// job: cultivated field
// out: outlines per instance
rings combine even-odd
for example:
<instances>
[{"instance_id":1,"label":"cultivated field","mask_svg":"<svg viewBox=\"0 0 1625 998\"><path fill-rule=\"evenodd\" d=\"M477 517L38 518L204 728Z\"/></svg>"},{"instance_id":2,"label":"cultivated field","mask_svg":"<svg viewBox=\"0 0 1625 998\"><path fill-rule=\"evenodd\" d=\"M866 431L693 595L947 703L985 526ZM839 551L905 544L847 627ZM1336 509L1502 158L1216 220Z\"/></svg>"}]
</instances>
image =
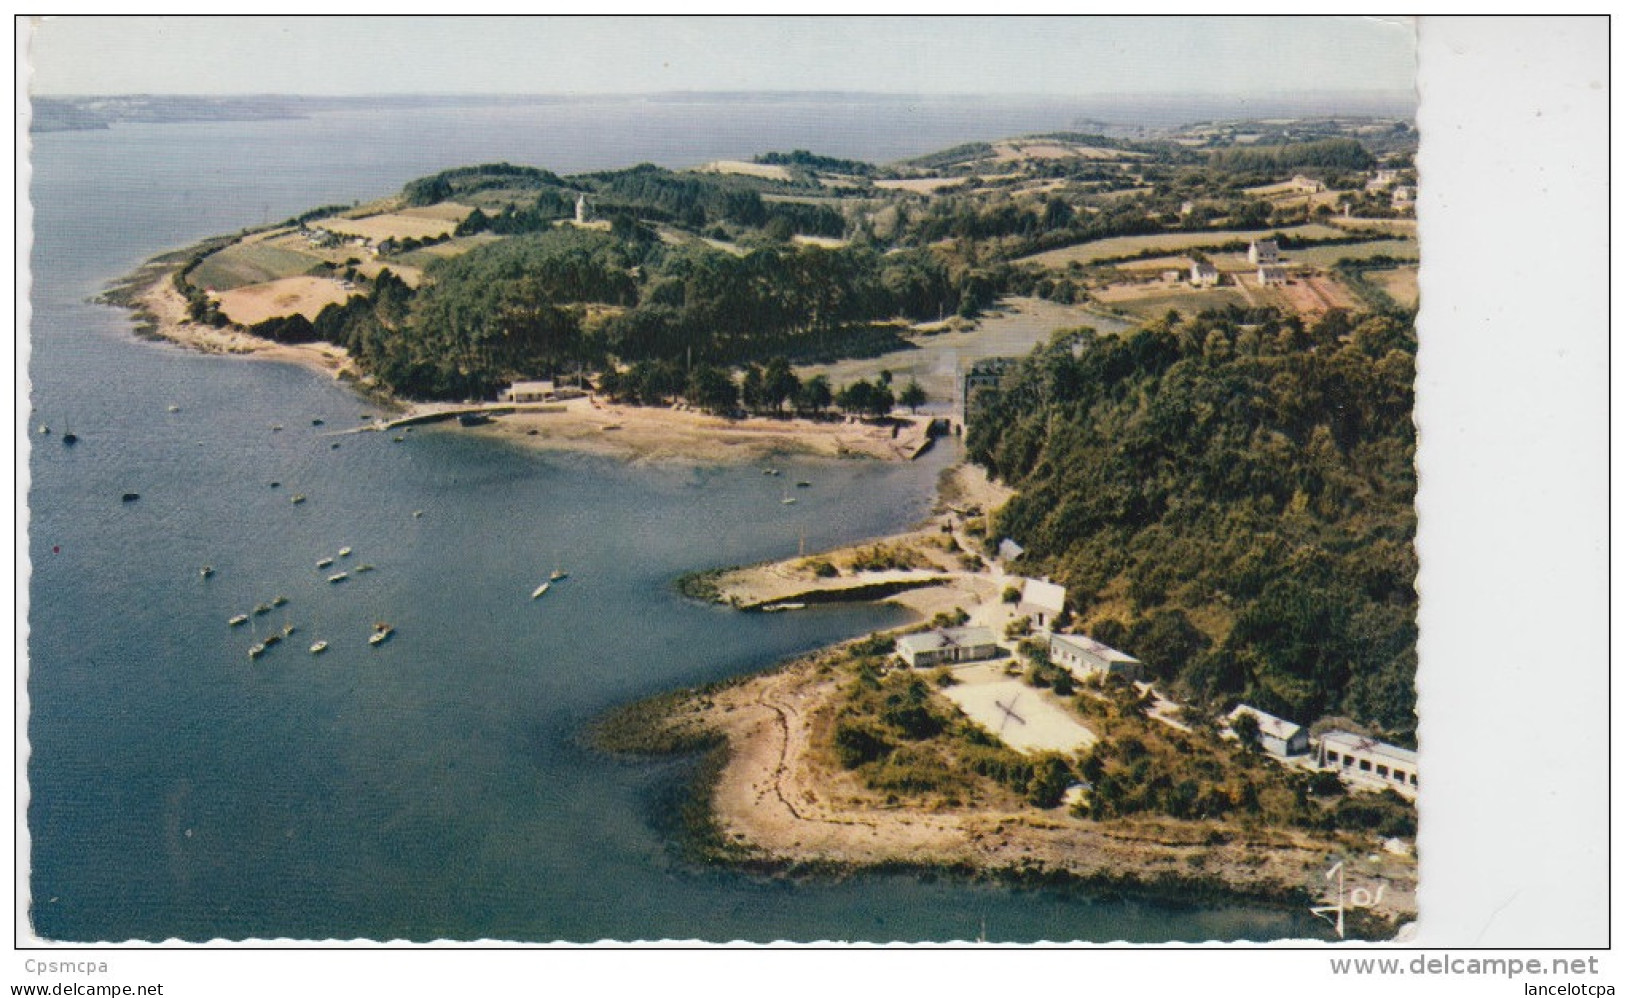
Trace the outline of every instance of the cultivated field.
<instances>
[{"instance_id":1,"label":"cultivated field","mask_svg":"<svg viewBox=\"0 0 1625 998\"><path fill-rule=\"evenodd\" d=\"M1348 218L1335 216L1328 219L1328 223L1337 227L1353 230L1377 230L1415 237L1417 229L1417 223L1414 218L1390 219Z\"/></svg>"},{"instance_id":2,"label":"cultivated field","mask_svg":"<svg viewBox=\"0 0 1625 998\"><path fill-rule=\"evenodd\" d=\"M436 238L449 234L472 209L466 206L448 204L422 208L414 208L361 218L328 218L313 222L311 226L322 228L347 237L358 237L376 241L388 238L399 239L413 239Z\"/></svg>"},{"instance_id":3,"label":"cultivated field","mask_svg":"<svg viewBox=\"0 0 1625 998\"><path fill-rule=\"evenodd\" d=\"M1278 232L1299 238L1326 239L1346 236L1339 230L1318 223L1275 229L1247 230L1213 230L1116 237L1048 251L1022 258L1021 262L1030 262L1053 268L1063 267L1075 261L1086 266L1099 261L1136 255L1149 249L1174 253L1194 249L1220 246L1231 242L1267 238Z\"/></svg>"},{"instance_id":4,"label":"cultivated field","mask_svg":"<svg viewBox=\"0 0 1625 998\"><path fill-rule=\"evenodd\" d=\"M189 275L190 282L196 287L208 290L225 291L244 286L307 274L324 261L321 256L292 249L277 242L259 241L245 241L230 245L206 257Z\"/></svg>"},{"instance_id":5,"label":"cultivated field","mask_svg":"<svg viewBox=\"0 0 1625 998\"><path fill-rule=\"evenodd\" d=\"M285 278L264 283L245 286L222 292L220 296L220 308L234 323L252 325L270 318L299 314L313 320L328 304L341 304L356 292L343 289L338 281L329 278L304 276Z\"/></svg>"},{"instance_id":6,"label":"cultivated field","mask_svg":"<svg viewBox=\"0 0 1625 998\"><path fill-rule=\"evenodd\" d=\"M709 163L697 168L696 172L703 172L751 176L770 180L787 181L792 178L789 169L782 165L753 163L744 161L720 160Z\"/></svg>"},{"instance_id":7,"label":"cultivated field","mask_svg":"<svg viewBox=\"0 0 1625 998\"><path fill-rule=\"evenodd\" d=\"M964 184L964 177L924 177L922 178L896 179L883 179L874 181L876 187L891 190L904 190L921 194L929 194L943 188Z\"/></svg>"},{"instance_id":8,"label":"cultivated field","mask_svg":"<svg viewBox=\"0 0 1625 998\"><path fill-rule=\"evenodd\" d=\"M420 269L425 268L436 260L458 256L480 246L499 241L502 237L489 233L480 233L470 236L458 237L444 242L422 247L390 258L389 265L393 268L398 263Z\"/></svg>"},{"instance_id":9,"label":"cultivated field","mask_svg":"<svg viewBox=\"0 0 1625 998\"><path fill-rule=\"evenodd\" d=\"M1414 265L1389 270L1367 271L1365 275L1366 279L1381 288L1402 307L1415 307L1419 301L1418 269Z\"/></svg>"}]
</instances>

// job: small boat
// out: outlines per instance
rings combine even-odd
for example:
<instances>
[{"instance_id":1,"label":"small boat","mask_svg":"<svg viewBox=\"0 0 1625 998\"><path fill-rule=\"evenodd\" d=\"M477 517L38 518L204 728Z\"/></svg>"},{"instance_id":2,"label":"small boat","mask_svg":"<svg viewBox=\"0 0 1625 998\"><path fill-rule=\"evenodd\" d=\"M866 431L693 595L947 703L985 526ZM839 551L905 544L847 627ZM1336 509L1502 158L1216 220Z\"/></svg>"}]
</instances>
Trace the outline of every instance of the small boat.
<instances>
[{"instance_id":1,"label":"small boat","mask_svg":"<svg viewBox=\"0 0 1625 998\"><path fill-rule=\"evenodd\" d=\"M333 442L330 446L330 448L335 450L340 449L340 444L337 442Z\"/></svg>"},{"instance_id":2,"label":"small boat","mask_svg":"<svg viewBox=\"0 0 1625 998\"><path fill-rule=\"evenodd\" d=\"M51 431L50 427L44 423L39 426L39 432L43 435L49 435Z\"/></svg>"},{"instance_id":3,"label":"small boat","mask_svg":"<svg viewBox=\"0 0 1625 998\"><path fill-rule=\"evenodd\" d=\"M375 646L380 644L387 640L393 633L394 628L386 623L380 623L375 625L374 633L369 637L369 643Z\"/></svg>"},{"instance_id":4,"label":"small boat","mask_svg":"<svg viewBox=\"0 0 1625 998\"><path fill-rule=\"evenodd\" d=\"M534 600L539 598L547 592L550 588L552 583L549 581L541 584L533 591L530 598Z\"/></svg>"},{"instance_id":5,"label":"small boat","mask_svg":"<svg viewBox=\"0 0 1625 998\"><path fill-rule=\"evenodd\" d=\"M173 405L168 406L168 412L173 413L178 413L180 410L180 406L172 404Z\"/></svg>"},{"instance_id":6,"label":"small boat","mask_svg":"<svg viewBox=\"0 0 1625 998\"><path fill-rule=\"evenodd\" d=\"M352 552L352 548L348 547L342 547L338 553L340 557L348 557Z\"/></svg>"},{"instance_id":7,"label":"small boat","mask_svg":"<svg viewBox=\"0 0 1625 998\"><path fill-rule=\"evenodd\" d=\"M405 437L401 435L395 435L392 440L397 443L404 442Z\"/></svg>"},{"instance_id":8,"label":"small boat","mask_svg":"<svg viewBox=\"0 0 1625 998\"><path fill-rule=\"evenodd\" d=\"M288 601L288 597L278 594L271 602L272 607L279 607L285 605Z\"/></svg>"},{"instance_id":9,"label":"small boat","mask_svg":"<svg viewBox=\"0 0 1625 998\"><path fill-rule=\"evenodd\" d=\"M64 434L62 438L63 445L71 446L78 443L78 436L70 431Z\"/></svg>"},{"instance_id":10,"label":"small boat","mask_svg":"<svg viewBox=\"0 0 1625 998\"><path fill-rule=\"evenodd\" d=\"M425 512L423 510L415 510L412 514L414 518L421 518Z\"/></svg>"},{"instance_id":11,"label":"small boat","mask_svg":"<svg viewBox=\"0 0 1625 998\"><path fill-rule=\"evenodd\" d=\"M342 572L329 576L327 580L330 583L338 583L346 580L349 576L347 572Z\"/></svg>"},{"instance_id":12,"label":"small boat","mask_svg":"<svg viewBox=\"0 0 1625 998\"><path fill-rule=\"evenodd\" d=\"M215 572L212 566L206 565L201 567L199 571L200 577L206 579L211 577Z\"/></svg>"},{"instance_id":13,"label":"small boat","mask_svg":"<svg viewBox=\"0 0 1625 998\"><path fill-rule=\"evenodd\" d=\"M312 418L312 426L320 426L324 425L324 420L320 418Z\"/></svg>"},{"instance_id":14,"label":"small boat","mask_svg":"<svg viewBox=\"0 0 1625 998\"><path fill-rule=\"evenodd\" d=\"M562 580L568 577L568 573L561 570L554 570L550 576L550 581L555 581Z\"/></svg>"},{"instance_id":15,"label":"small boat","mask_svg":"<svg viewBox=\"0 0 1625 998\"><path fill-rule=\"evenodd\" d=\"M228 619L228 626L236 627L248 622L249 618L248 614L239 614Z\"/></svg>"},{"instance_id":16,"label":"small boat","mask_svg":"<svg viewBox=\"0 0 1625 998\"><path fill-rule=\"evenodd\" d=\"M262 643L262 647L267 648L281 641L282 639L282 635L276 633L272 633L265 638Z\"/></svg>"},{"instance_id":17,"label":"small boat","mask_svg":"<svg viewBox=\"0 0 1625 998\"><path fill-rule=\"evenodd\" d=\"M291 499L292 504L301 504L305 502L307 498L304 494L296 494Z\"/></svg>"},{"instance_id":18,"label":"small boat","mask_svg":"<svg viewBox=\"0 0 1625 998\"><path fill-rule=\"evenodd\" d=\"M282 634L284 636L290 636L297 630L297 626L291 623L283 625Z\"/></svg>"},{"instance_id":19,"label":"small boat","mask_svg":"<svg viewBox=\"0 0 1625 998\"><path fill-rule=\"evenodd\" d=\"M324 569L331 566L334 562L334 559L330 557L326 557L317 562L317 567L320 569Z\"/></svg>"},{"instance_id":20,"label":"small boat","mask_svg":"<svg viewBox=\"0 0 1625 998\"><path fill-rule=\"evenodd\" d=\"M318 640L311 645L309 649L311 654L319 654L325 651L328 647L328 643L324 640Z\"/></svg>"},{"instance_id":21,"label":"small boat","mask_svg":"<svg viewBox=\"0 0 1625 998\"><path fill-rule=\"evenodd\" d=\"M256 658L263 654L266 650L267 646L263 643L257 643L248 649L248 654L251 659Z\"/></svg>"},{"instance_id":22,"label":"small boat","mask_svg":"<svg viewBox=\"0 0 1625 998\"><path fill-rule=\"evenodd\" d=\"M140 494L135 492L127 492L122 494L121 501L125 503L129 503L134 502L140 499Z\"/></svg>"},{"instance_id":23,"label":"small boat","mask_svg":"<svg viewBox=\"0 0 1625 998\"><path fill-rule=\"evenodd\" d=\"M798 488L807 488L811 486L811 482L806 480L800 480L795 483Z\"/></svg>"},{"instance_id":24,"label":"small boat","mask_svg":"<svg viewBox=\"0 0 1625 998\"><path fill-rule=\"evenodd\" d=\"M269 604L263 603L254 607L253 614L257 616L266 614L270 612L272 608Z\"/></svg>"},{"instance_id":25,"label":"small boat","mask_svg":"<svg viewBox=\"0 0 1625 998\"><path fill-rule=\"evenodd\" d=\"M796 504L798 500L795 498L786 496L781 501L782 504L787 505Z\"/></svg>"},{"instance_id":26,"label":"small boat","mask_svg":"<svg viewBox=\"0 0 1625 998\"><path fill-rule=\"evenodd\" d=\"M269 483L269 487L273 489L280 488L282 484L278 481L273 481Z\"/></svg>"},{"instance_id":27,"label":"small boat","mask_svg":"<svg viewBox=\"0 0 1625 998\"><path fill-rule=\"evenodd\" d=\"M280 424L272 424L270 429L274 432L279 432L283 430L283 426Z\"/></svg>"},{"instance_id":28,"label":"small boat","mask_svg":"<svg viewBox=\"0 0 1625 998\"><path fill-rule=\"evenodd\" d=\"M359 565L354 571L358 574L375 570L375 566L365 563Z\"/></svg>"}]
</instances>

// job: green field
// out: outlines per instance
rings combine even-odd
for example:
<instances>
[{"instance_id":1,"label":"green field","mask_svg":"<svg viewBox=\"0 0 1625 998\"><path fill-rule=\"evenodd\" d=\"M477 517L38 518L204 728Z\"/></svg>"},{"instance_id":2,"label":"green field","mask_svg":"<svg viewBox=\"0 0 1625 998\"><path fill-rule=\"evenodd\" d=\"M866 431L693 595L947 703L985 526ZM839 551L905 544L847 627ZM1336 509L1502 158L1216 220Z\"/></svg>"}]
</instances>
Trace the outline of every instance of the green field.
<instances>
[{"instance_id":1,"label":"green field","mask_svg":"<svg viewBox=\"0 0 1625 998\"><path fill-rule=\"evenodd\" d=\"M421 269L425 268L436 260L454 257L482 245L497 241L502 237L488 233L481 233L471 236L459 237L443 242L424 247L391 257L386 262L392 264L404 264Z\"/></svg>"},{"instance_id":2,"label":"green field","mask_svg":"<svg viewBox=\"0 0 1625 998\"><path fill-rule=\"evenodd\" d=\"M1216 287L1196 291L1186 290L1174 291L1164 294L1152 294L1127 300L1100 303L1100 307L1126 313L1135 320L1158 318L1164 315L1172 308L1188 316L1209 309L1220 309L1230 305L1246 307L1249 302L1241 292L1232 287Z\"/></svg>"},{"instance_id":3,"label":"green field","mask_svg":"<svg viewBox=\"0 0 1625 998\"><path fill-rule=\"evenodd\" d=\"M1361 260L1380 255L1385 255L1398 260L1418 260L1418 245L1416 241L1407 239L1387 239L1353 244L1321 246L1283 251L1283 255L1290 262L1325 268L1333 266L1341 259Z\"/></svg>"},{"instance_id":4,"label":"green field","mask_svg":"<svg viewBox=\"0 0 1625 998\"><path fill-rule=\"evenodd\" d=\"M320 257L260 242L256 243L235 243L205 258L188 276L194 287L222 291L308 273L323 261Z\"/></svg>"},{"instance_id":5,"label":"green field","mask_svg":"<svg viewBox=\"0 0 1625 998\"><path fill-rule=\"evenodd\" d=\"M1269 237L1276 233L1302 239L1322 239L1347 238L1347 232L1326 225L1308 224L1270 229L1156 233L1147 235L1116 237L1048 251L1023 258L1018 262L1030 262L1053 268L1063 267L1074 261L1086 265L1100 261L1135 256L1148 250L1169 253L1177 253L1193 249L1217 247L1228 243Z\"/></svg>"}]
</instances>

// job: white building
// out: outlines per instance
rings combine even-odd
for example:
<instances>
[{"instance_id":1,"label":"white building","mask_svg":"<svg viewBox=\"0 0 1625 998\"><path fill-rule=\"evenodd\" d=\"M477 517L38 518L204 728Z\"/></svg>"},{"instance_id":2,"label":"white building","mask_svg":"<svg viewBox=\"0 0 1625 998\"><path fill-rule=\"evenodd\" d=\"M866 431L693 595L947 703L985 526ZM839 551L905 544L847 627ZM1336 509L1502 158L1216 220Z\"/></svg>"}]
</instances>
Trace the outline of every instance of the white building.
<instances>
[{"instance_id":1,"label":"white building","mask_svg":"<svg viewBox=\"0 0 1625 998\"><path fill-rule=\"evenodd\" d=\"M1274 240L1255 240L1249 244L1248 255L1249 262L1253 264L1276 264L1279 259L1279 250L1278 243Z\"/></svg>"},{"instance_id":2,"label":"white building","mask_svg":"<svg viewBox=\"0 0 1625 998\"><path fill-rule=\"evenodd\" d=\"M590 219L590 207L585 194L579 194L575 204L575 220L576 224L581 225L587 223Z\"/></svg>"},{"instance_id":3,"label":"white building","mask_svg":"<svg viewBox=\"0 0 1625 998\"><path fill-rule=\"evenodd\" d=\"M1050 629L1065 607L1066 590L1063 586L1044 580L1028 579L1023 582L1021 597L1017 606L1017 613L1031 618L1035 627L1046 630Z\"/></svg>"},{"instance_id":4,"label":"white building","mask_svg":"<svg viewBox=\"0 0 1625 998\"><path fill-rule=\"evenodd\" d=\"M520 403L521 402L540 402L557 400L558 394L554 381L544 380L542 381L526 381L516 382L501 394L501 401Z\"/></svg>"},{"instance_id":5,"label":"white building","mask_svg":"<svg viewBox=\"0 0 1625 998\"><path fill-rule=\"evenodd\" d=\"M1190 280L1192 284L1199 286L1210 286L1217 285L1219 281L1219 272L1214 264L1206 262L1197 262L1192 264L1190 272Z\"/></svg>"},{"instance_id":6,"label":"white building","mask_svg":"<svg viewBox=\"0 0 1625 998\"><path fill-rule=\"evenodd\" d=\"M1257 273L1258 284L1262 287L1287 284L1288 272L1284 267L1272 265L1259 266Z\"/></svg>"},{"instance_id":7,"label":"white building","mask_svg":"<svg viewBox=\"0 0 1625 998\"><path fill-rule=\"evenodd\" d=\"M1337 772L1347 781L1371 787L1388 787L1411 799L1416 797L1419 785L1418 757L1415 751L1386 744L1365 736L1343 731L1331 731L1321 736L1318 743L1316 761L1320 768Z\"/></svg>"},{"instance_id":8,"label":"white building","mask_svg":"<svg viewBox=\"0 0 1625 998\"><path fill-rule=\"evenodd\" d=\"M998 545L998 557L1006 562L1012 561L1022 556L1025 552L1024 548L1011 538L1003 538Z\"/></svg>"},{"instance_id":9,"label":"white building","mask_svg":"<svg viewBox=\"0 0 1625 998\"><path fill-rule=\"evenodd\" d=\"M1318 193L1324 191L1324 183L1299 173L1292 178L1291 184L1297 191L1305 193Z\"/></svg>"},{"instance_id":10,"label":"white building","mask_svg":"<svg viewBox=\"0 0 1625 998\"><path fill-rule=\"evenodd\" d=\"M1282 758L1307 753L1309 748L1309 737L1307 729L1298 724L1244 704L1231 711L1227 718L1233 732L1235 723L1240 716L1249 715L1257 720L1260 747L1271 755Z\"/></svg>"},{"instance_id":11,"label":"white building","mask_svg":"<svg viewBox=\"0 0 1625 998\"><path fill-rule=\"evenodd\" d=\"M1138 659L1084 635L1070 634L1050 634L1049 655L1052 664L1065 668L1077 678L1082 679L1094 674L1103 674L1117 676L1133 681L1143 679L1144 667Z\"/></svg>"},{"instance_id":12,"label":"white building","mask_svg":"<svg viewBox=\"0 0 1625 998\"><path fill-rule=\"evenodd\" d=\"M993 631L985 627L963 627L935 630L922 633L906 635L897 639L895 649L897 656L912 668L924 668L944 664L971 662L994 658L998 653L998 645Z\"/></svg>"}]
</instances>

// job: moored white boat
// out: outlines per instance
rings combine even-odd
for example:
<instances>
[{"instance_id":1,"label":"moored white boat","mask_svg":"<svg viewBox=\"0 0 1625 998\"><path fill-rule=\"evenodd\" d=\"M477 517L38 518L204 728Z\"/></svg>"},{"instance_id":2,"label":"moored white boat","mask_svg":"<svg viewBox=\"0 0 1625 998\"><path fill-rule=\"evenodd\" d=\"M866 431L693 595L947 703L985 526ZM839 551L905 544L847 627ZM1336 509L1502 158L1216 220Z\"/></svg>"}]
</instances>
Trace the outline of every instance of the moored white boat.
<instances>
[{"instance_id":1,"label":"moored white boat","mask_svg":"<svg viewBox=\"0 0 1625 998\"><path fill-rule=\"evenodd\" d=\"M534 600L545 594L551 588L551 581L540 584L532 593L530 598Z\"/></svg>"}]
</instances>

